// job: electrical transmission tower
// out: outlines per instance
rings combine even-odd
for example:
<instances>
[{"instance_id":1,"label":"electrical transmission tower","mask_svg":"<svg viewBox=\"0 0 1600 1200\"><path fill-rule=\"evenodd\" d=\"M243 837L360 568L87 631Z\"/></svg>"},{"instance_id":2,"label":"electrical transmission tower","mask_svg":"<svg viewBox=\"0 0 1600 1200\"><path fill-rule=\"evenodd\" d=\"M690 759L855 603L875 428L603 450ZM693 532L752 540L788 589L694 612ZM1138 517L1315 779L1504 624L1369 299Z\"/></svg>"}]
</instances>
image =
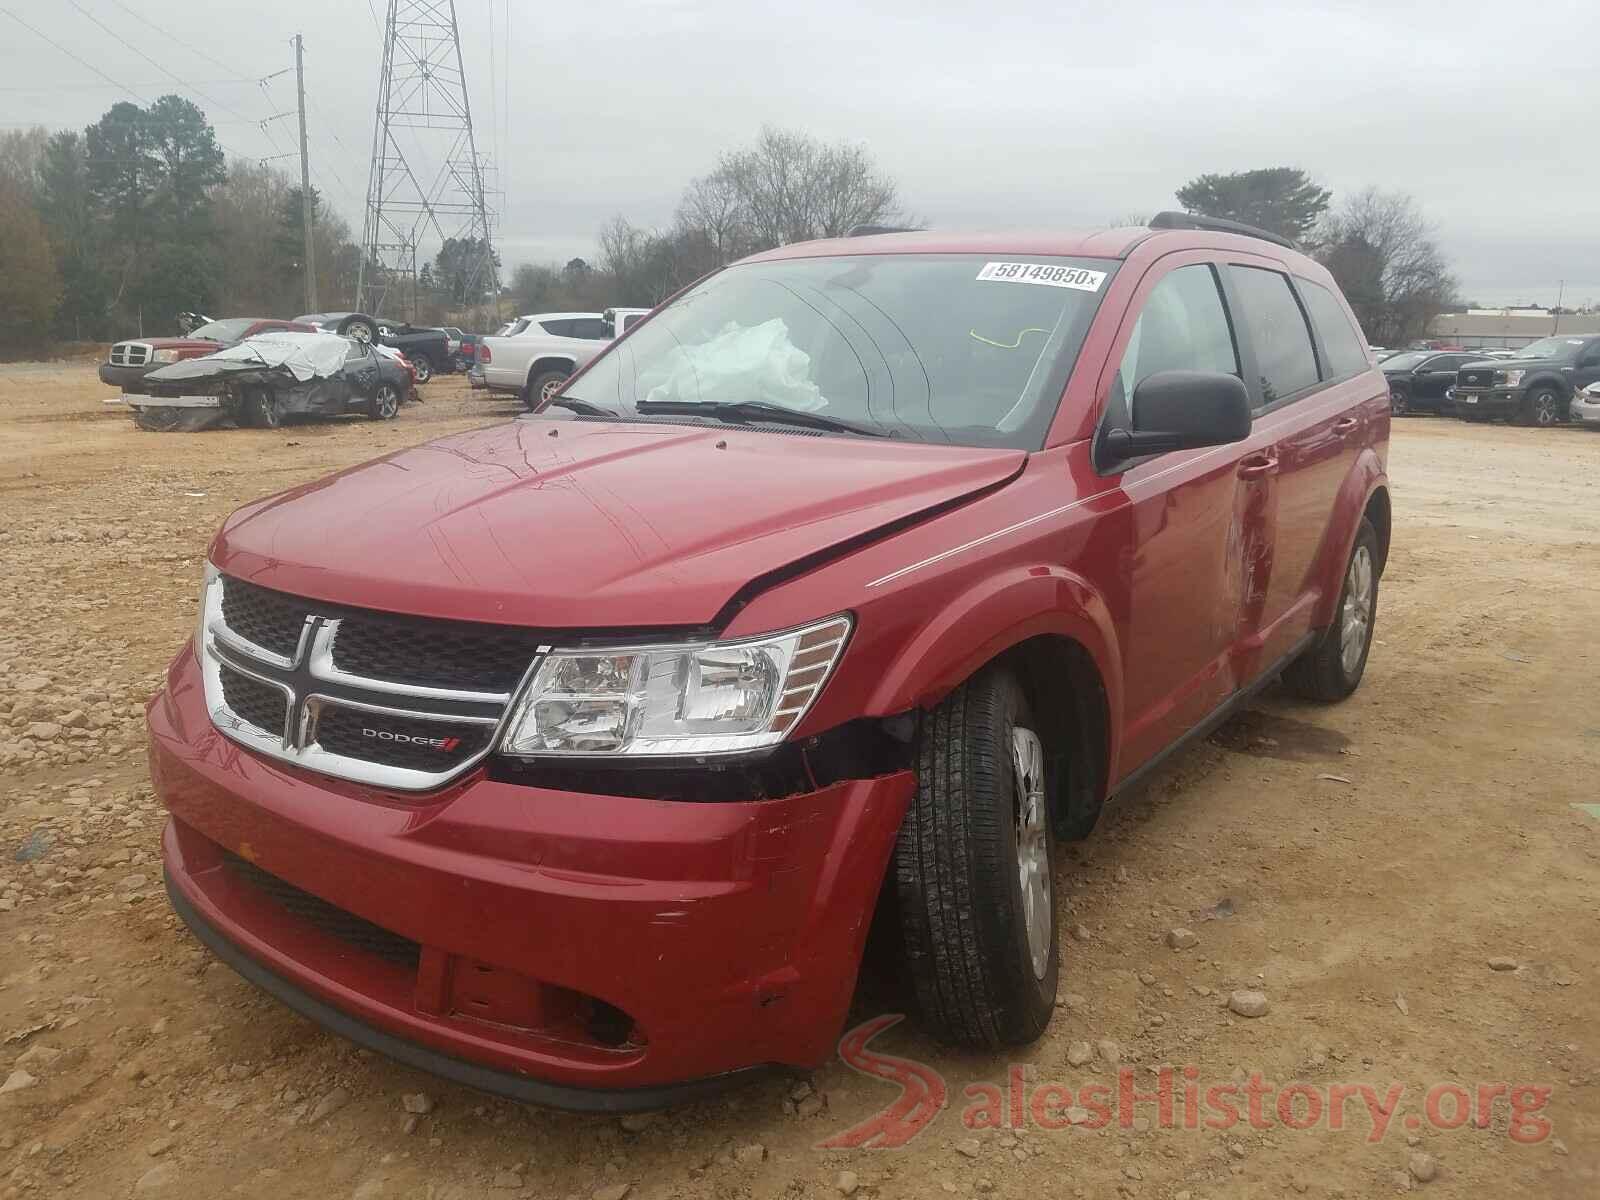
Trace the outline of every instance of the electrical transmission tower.
<instances>
[{"instance_id":1,"label":"electrical transmission tower","mask_svg":"<svg viewBox=\"0 0 1600 1200\"><path fill-rule=\"evenodd\" d=\"M493 215L486 200L484 163L478 155L464 73L454 0L388 0L383 52L356 303L363 313L389 315L386 303L409 297L410 316L415 317L418 248L435 249L447 239L465 240L472 249L464 265L466 303L477 305L486 292L498 292L498 271L493 254Z\"/></svg>"}]
</instances>

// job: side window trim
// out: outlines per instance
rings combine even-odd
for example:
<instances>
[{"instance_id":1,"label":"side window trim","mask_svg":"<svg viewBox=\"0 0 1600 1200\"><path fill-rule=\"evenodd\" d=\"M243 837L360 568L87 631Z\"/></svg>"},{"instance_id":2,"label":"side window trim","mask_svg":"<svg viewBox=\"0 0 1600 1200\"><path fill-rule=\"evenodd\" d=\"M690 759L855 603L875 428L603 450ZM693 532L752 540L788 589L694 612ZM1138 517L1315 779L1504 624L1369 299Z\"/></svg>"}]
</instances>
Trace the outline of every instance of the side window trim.
<instances>
[{"instance_id":1,"label":"side window trim","mask_svg":"<svg viewBox=\"0 0 1600 1200\"><path fill-rule=\"evenodd\" d=\"M1332 372L1321 331L1311 314L1303 293L1303 285L1321 286L1287 271L1291 286L1310 330L1317 359L1319 375L1319 387L1355 378L1371 369L1370 361L1361 368L1337 375ZM1351 331L1357 334L1357 343L1365 350L1366 344L1364 331L1356 327ZM1307 388L1296 395L1308 395L1315 389Z\"/></svg>"},{"instance_id":2,"label":"side window trim","mask_svg":"<svg viewBox=\"0 0 1600 1200\"><path fill-rule=\"evenodd\" d=\"M1253 418L1273 413L1309 397L1334 382L1322 377L1323 352L1316 332L1307 314L1303 301L1295 285L1293 274L1284 264L1271 260L1260 262L1240 261L1230 258L1220 265L1227 268L1238 267L1275 272L1289 281L1289 288L1306 327L1318 373L1318 380L1267 404L1262 404L1259 370L1247 319L1240 321L1246 344L1251 345L1251 360L1248 367L1249 375L1245 382L1251 398ZM1230 269L1223 269L1218 272L1225 282L1226 294L1232 303L1239 304ZM1240 303L1238 311L1243 315L1244 307Z\"/></svg>"}]
</instances>

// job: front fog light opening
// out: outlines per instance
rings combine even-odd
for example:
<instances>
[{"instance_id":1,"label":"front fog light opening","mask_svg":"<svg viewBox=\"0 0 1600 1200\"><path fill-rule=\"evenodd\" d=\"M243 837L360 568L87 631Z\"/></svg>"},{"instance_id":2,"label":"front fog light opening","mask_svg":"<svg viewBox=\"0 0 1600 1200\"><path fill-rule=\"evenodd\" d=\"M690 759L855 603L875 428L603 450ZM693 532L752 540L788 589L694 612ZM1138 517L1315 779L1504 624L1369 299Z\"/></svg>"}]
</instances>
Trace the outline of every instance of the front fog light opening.
<instances>
[{"instance_id":1,"label":"front fog light opening","mask_svg":"<svg viewBox=\"0 0 1600 1200\"><path fill-rule=\"evenodd\" d=\"M851 618L841 615L797 630L728 642L668 644L552 652L540 663L509 721L500 748L507 755L531 758L575 758L718 755L778 745L804 716L828 679L851 632Z\"/></svg>"}]
</instances>

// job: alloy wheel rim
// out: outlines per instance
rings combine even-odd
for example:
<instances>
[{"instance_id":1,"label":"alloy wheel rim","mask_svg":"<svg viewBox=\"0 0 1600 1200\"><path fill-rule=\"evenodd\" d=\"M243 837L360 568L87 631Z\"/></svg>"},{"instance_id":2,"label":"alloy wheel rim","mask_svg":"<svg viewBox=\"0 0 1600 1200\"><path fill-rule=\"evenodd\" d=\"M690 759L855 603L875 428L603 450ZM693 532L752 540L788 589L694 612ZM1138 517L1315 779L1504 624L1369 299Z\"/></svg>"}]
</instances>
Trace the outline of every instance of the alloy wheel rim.
<instances>
[{"instance_id":1,"label":"alloy wheel rim","mask_svg":"<svg viewBox=\"0 0 1600 1200\"><path fill-rule=\"evenodd\" d=\"M1347 676L1353 674L1357 668L1365 649L1371 623L1373 594L1373 563L1369 548L1363 544L1357 548L1348 569L1341 615L1341 664Z\"/></svg>"},{"instance_id":2,"label":"alloy wheel rim","mask_svg":"<svg viewBox=\"0 0 1600 1200\"><path fill-rule=\"evenodd\" d=\"M1052 906L1044 782L1044 757L1040 741L1034 731L1020 727L1012 729L1012 745L1017 865L1024 920L1032 971L1037 979L1043 979L1047 970L1053 935Z\"/></svg>"},{"instance_id":3,"label":"alloy wheel rim","mask_svg":"<svg viewBox=\"0 0 1600 1200\"><path fill-rule=\"evenodd\" d=\"M1391 409L1393 414L1403 414L1407 409L1408 403L1406 394L1402 390L1396 389L1391 389Z\"/></svg>"},{"instance_id":4,"label":"alloy wheel rim","mask_svg":"<svg viewBox=\"0 0 1600 1200\"><path fill-rule=\"evenodd\" d=\"M385 386L379 393L379 409L381 416L387 419L395 415L398 405L396 393L392 387Z\"/></svg>"},{"instance_id":5,"label":"alloy wheel rim","mask_svg":"<svg viewBox=\"0 0 1600 1200\"><path fill-rule=\"evenodd\" d=\"M1555 423L1555 398L1552 393L1546 392L1537 396L1535 400L1535 418L1537 423L1541 425L1547 425Z\"/></svg>"},{"instance_id":6,"label":"alloy wheel rim","mask_svg":"<svg viewBox=\"0 0 1600 1200\"><path fill-rule=\"evenodd\" d=\"M540 398L541 402L547 402L553 397L565 381L561 379L555 379L546 382L542 387L540 391Z\"/></svg>"}]
</instances>

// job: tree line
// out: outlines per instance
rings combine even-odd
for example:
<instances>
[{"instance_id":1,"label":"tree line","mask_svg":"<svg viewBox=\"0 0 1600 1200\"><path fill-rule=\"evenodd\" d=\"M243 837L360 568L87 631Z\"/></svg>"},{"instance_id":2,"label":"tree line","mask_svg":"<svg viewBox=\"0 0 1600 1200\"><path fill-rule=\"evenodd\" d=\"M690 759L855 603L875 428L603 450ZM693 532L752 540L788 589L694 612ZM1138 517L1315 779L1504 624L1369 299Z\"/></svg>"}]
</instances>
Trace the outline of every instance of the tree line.
<instances>
[{"instance_id":1,"label":"tree line","mask_svg":"<svg viewBox=\"0 0 1600 1200\"><path fill-rule=\"evenodd\" d=\"M0 349L36 352L50 342L109 341L139 333L176 333L176 314L192 310L217 315L294 316L304 311L302 190L271 165L225 156L203 111L185 98L168 94L146 107L118 102L82 131L35 128L0 133ZM402 310L391 315L441 320L447 309L466 305L474 243L448 238L436 256L392 294ZM311 190L319 303L329 311L353 308L362 253L347 222Z\"/></svg>"},{"instance_id":2,"label":"tree line","mask_svg":"<svg viewBox=\"0 0 1600 1200\"><path fill-rule=\"evenodd\" d=\"M264 164L226 158L203 111L186 99L170 94L145 107L119 102L83 131L34 128L0 135L0 348L36 348L50 341L107 341L137 332L170 332L178 312L293 316L302 306L302 193L284 174ZM857 226L907 223L897 182L858 143L826 143L801 131L766 127L750 145L727 151L685 187L670 223L653 229L616 215L598 231L595 261L519 265L497 298L520 312L599 309L611 305L652 306L703 275L747 255L795 241L844 235ZM1338 200L1296 168L1277 167L1195 177L1176 191L1185 210L1247 222L1293 239L1325 264L1345 291L1370 341L1393 346L1416 340L1455 299L1455 282L1425 218L1408 195L1370 188ZM480 246L452 238L392 295L392 315L439 321L482 300L467 293ZM318 295L326 309L353 308L361 252L347 224L313 189Z\"/></svg>"}]
</instances>

